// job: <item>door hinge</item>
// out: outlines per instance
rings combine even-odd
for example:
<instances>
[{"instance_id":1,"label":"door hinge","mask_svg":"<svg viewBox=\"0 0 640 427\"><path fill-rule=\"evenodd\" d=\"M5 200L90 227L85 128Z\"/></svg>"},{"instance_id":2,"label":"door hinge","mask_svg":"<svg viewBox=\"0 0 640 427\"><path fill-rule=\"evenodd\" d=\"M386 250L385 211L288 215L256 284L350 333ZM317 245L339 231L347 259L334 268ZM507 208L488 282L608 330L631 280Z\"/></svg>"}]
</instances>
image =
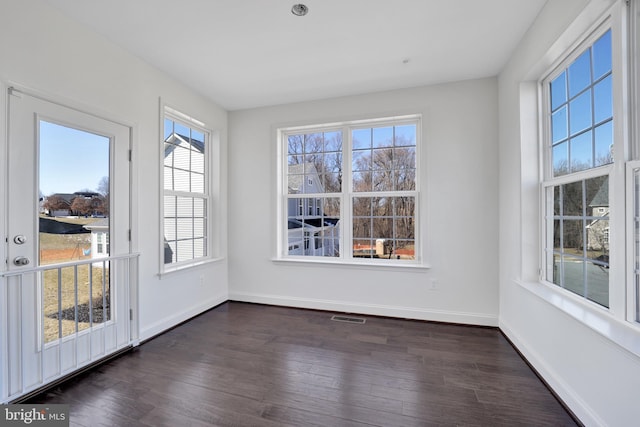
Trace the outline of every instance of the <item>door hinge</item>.
<instances>
[{"instance_id":1,"label":"door hinge","mask_svg":"<svg viewBox=\"0 0 640 427\"><path fill-rule=\"evenodd\" d=\"M128 153L129 162L133 161L132 160L132 150L130 149Z\"/></svg>"},{"instance_id":2,"label":"door hinge","mask_svg":"<svg viewBox=\"0 0 640 427\"><path fill-rule=\"evenodd\" d=\"M129 311L130 316L130 320L133 320L133 311L131 308Z\"/></svg>"},{"instance_id":3,"label":"door hinge","mask_svg":"<svg viewBox=\"0 0 640 427\"><path fill-rule=\"evenodd\" d=\"M132 237L132 233L130 228L128 231L128 240L131 241Z\"/></svg>"}]
</instances>

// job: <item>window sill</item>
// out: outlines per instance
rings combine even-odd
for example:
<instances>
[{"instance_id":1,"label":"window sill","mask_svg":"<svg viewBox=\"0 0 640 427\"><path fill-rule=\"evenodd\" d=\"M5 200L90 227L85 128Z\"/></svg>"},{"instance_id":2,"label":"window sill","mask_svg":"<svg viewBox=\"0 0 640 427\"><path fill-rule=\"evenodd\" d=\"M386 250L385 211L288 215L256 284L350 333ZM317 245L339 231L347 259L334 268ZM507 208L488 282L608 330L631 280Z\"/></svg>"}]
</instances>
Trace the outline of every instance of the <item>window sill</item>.
<instances>
[{"instance_id":1,"label":"window sill","mask_svg":"<svg viewBox=\"0 0 640 427\"><path fill-rule=\"evenodd\" d=\"M196 262L178 266L169 268L157 274L161 278L168 275L179 272L194 268L201 267L206 265L219 263L225 260L227 258L221 257L217 258L212 258Z\"/></svg>"},{"instance_id":2,"label":"window sill","mask_svg":"<svg viewBox=\"0 0 640 427\"><path fill-rule=\"evenodd\" d=\"M574 298L559 289L555 289L550 285L538 282L527 282L515 281L522 287L558 309L637 357L640 357L640 324L616 318L608 311L586 301L582 301L579 296Z\"/></svg>"},{"instance_id":3,"label":"window sill","mask_svg":"<svg viewBox=\"0 0 640 427\"><path fill-rule=\"evenodd\" d=\"M396 263L394 264L385 262L383 263L350 261L338 259L316 259L294 258L272 258L272 262L279 264L291 264L321 265L340 266L348 268L381 269L387 269L392 270L403 269L423 271L430 270L431 266L427 264L413 263Z\"/></svg>"}]
</instances>

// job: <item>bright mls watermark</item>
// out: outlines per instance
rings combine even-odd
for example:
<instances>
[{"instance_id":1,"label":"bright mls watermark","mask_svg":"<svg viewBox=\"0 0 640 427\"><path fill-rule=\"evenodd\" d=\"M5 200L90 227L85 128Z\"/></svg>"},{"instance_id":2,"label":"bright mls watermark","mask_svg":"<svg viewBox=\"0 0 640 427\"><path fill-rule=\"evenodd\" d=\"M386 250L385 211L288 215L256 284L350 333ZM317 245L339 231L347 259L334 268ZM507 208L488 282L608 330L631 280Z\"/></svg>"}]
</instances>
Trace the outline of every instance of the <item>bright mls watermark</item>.
<instances>
[{"instance_id":1,"label":"bright mls watermark","mask_svg":"<svg viewBox=\"0 0 640 427\"><path fill-rule=\"evenodd\" d=\"M0 405L0 427L11 426L27 426L69 427L69 405L63 404L37 405L21 404Z\"/></svg>"}]
</instances>

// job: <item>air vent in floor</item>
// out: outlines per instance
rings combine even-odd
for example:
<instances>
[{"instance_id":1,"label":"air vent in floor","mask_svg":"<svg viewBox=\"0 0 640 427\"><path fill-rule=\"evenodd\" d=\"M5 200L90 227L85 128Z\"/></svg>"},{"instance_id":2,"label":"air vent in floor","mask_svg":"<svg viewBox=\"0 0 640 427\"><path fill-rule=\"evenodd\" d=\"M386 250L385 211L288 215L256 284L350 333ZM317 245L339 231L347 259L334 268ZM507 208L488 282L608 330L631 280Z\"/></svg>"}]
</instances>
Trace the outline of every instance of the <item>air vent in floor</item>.
<instances>
[{"instance_id":1,"label":"air vent in floor","mask_svg":"<svg viewBox=\"0 0 640 427\"><path fill-rule=\"evenodd\" d=\"M366 319L362 318L346 316L335 315L331 317L331 320L336 321L350 323L360 324L364 324Z\"/></svg>"}]
</instances>

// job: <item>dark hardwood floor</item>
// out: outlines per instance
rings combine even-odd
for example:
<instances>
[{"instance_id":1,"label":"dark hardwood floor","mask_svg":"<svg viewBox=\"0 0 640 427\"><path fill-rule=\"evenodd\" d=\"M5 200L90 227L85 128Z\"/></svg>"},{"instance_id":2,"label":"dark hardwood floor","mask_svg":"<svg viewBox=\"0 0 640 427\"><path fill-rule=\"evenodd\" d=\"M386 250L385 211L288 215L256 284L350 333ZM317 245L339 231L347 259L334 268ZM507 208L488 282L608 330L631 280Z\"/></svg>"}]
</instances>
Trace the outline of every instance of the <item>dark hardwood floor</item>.
<instances>
[{"instance_id":1,"label":"dark hardwood floor","mask_svg":"<svg viewBox=\"0 0 640 427\"><path fill-rule=\"evenodd\" d=\"M497 329L361 316L366 318L365 325L332 321L327 312L228 302L145 343L128 353L31 399L28 403L65 403L70 405L71 425L88 426L497 426L576 426L575 422Z\"/></svg>"}]
</instances>

